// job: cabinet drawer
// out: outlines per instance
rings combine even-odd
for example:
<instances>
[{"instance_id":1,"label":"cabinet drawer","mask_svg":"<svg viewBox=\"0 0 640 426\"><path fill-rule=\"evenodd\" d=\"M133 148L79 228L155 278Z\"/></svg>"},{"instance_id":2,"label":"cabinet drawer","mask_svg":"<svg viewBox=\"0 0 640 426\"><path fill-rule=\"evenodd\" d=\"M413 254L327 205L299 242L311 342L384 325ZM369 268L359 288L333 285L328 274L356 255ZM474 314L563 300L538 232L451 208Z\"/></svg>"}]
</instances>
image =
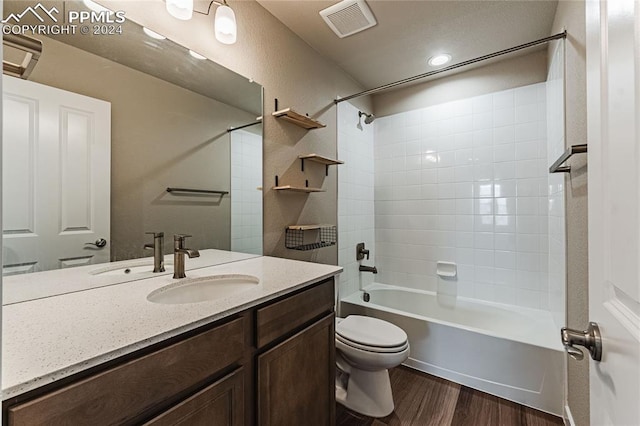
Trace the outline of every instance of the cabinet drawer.
<instances>
[{"instance_id":1,"label":"cabinet drawer","mask_svg":"<svg viewBox=\"0 0 640 426\"><path fill-rule=\"evenodd\" d=\"M92 426L123 423L153 406L206 379L222 369L241 359L245 345L245 318L239 318L159 350L82 380L25 403L9 408L8 413L9 425L62 424L91 424Z\"/></svg>"},{"instance_id":2,"label":"cabinet drawer","mask_svg":"<svg viewBox=\"0 0 640 426\"><path fill-rule=\"evenodd\" d=\"M257 309L256 317L257 325L257 347L259 348L294 330L324 313L333 312L334 302L334 282L332 278L321 284L290 297L262 308Z\"/></svg>"},{"instance_id":3,"label":"cabinet drawer","mask_svg":"<svg viewBox=\"0 0 640 426\"><path fill-rule=\"evenodd\" d=\"M240 368L214 383L145 424L145 426L170 426L174 425L205 426L215 425L240 426L244 424L244 382L243 369Z\"/></svg>"}]
</instances>

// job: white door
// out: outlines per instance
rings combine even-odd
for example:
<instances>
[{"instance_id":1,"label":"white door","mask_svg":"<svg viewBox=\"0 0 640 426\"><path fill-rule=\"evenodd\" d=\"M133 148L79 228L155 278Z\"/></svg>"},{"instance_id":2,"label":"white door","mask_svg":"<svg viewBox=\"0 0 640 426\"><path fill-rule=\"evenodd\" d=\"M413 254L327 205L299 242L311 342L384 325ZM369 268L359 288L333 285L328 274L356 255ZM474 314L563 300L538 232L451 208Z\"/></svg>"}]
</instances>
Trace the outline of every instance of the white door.
<instances>
[{"instance_id":1,"label":"white door","mask_svg":"<svg viewBox=\"0 0 640 426\"><path fill-rule=\"evenodd\" d=\"M589 278L590 320L599 325L603 340L602 362L590 362L590 381L591 421L593 425L640 425L640 38L640 3L636 0L616 0L606 1L588 0L587 5L587 55L589 214Z\"/></svg>"},{"instance_id":2,"label":"white door","mask_svg":"<svg viewBox=\"0 0 640 426\"><path fill-rule=\"evenodd\" d=\"M109 244L103 247L86 244L101 239L109 240L110 228L110 103L13 77L3 76L3 242L3 274L11 274L33 272L109 261Z\"/></svg>"}]
</instances>

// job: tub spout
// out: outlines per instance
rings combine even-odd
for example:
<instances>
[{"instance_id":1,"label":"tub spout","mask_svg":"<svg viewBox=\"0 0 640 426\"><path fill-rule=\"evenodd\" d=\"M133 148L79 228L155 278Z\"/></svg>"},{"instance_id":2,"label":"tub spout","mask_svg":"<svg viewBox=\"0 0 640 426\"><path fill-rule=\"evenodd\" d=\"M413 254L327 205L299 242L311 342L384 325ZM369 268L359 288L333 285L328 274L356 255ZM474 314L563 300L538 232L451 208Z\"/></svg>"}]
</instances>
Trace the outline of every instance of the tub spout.
<instances>
[{"instance_id":1,"label":"tub spout","mask_svg":"<svg viewBox=\"0 0 640 426\"><path fill-rule=\"evenodd\" d=\"M376 267L374 266L372 267L363 265L359 265L359 271L364 272L372 272L373 274L377 274L378 272Z\"/></svg>"}]
</instances>

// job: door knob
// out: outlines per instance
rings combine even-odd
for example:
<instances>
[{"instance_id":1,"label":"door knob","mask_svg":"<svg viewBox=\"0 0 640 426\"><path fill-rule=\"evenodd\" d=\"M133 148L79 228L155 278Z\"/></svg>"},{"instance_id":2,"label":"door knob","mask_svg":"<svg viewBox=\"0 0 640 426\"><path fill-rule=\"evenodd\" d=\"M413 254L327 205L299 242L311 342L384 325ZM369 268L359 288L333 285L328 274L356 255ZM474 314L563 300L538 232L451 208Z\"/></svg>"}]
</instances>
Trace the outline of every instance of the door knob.
<instances>
[{"instance_id":1,"label":"door knob","mask_svg":"<svg viewBox=\"0 0 640 426\"><path fill-rule=\"evenodd\" d=\"M564 327L561 330L561 338L567 352L571 357L577 360L582 360L584 356L583 352L574 346L582 346L588 350L593 360L597 361L601 361L602 353L602 343L600 331L598 325L594 322L590 322L586 331L580 331Z\"/></svg>"},{"instance_id":2,"label":"door knob","mask_svg":"<svg viewBox=\"0 0 640 426\"><path fill-rule=\"evenodd\" d=\"M105 239L101 238L99 239L98 239L94 242L88 242L84 244L87 245L93 245L99 248L105 247L107 243L107 242Z\"/></svg>"}]
</instances>

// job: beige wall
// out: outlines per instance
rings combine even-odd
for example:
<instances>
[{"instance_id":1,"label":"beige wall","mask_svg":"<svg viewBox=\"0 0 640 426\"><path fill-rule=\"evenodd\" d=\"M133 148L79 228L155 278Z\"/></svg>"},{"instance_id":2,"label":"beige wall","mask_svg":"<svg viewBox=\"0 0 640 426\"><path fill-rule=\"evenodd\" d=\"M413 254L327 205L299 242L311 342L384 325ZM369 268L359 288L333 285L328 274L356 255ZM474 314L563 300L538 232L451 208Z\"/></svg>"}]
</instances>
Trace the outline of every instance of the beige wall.
<instances>
[{"instance_id":1,"label":"beige wall","mask_svg":"<svg viewBox=\"0 0 640 426\"><path fill-rule=\"evenodd\" d=\"M571 175L565 178L567 250L567 326L581 330L588 325L588 245L587 174L586 155L576 157L571 163L572 167ZM559 2L553 27L553 33L567 29L566 50L565 106L566 114L566 146L587 142L586 86L586 65L585 2L564 0ZM567 380L568 392L568 405L577 426L589 425L589 360L576 361L567 356L568 376Z\"/></svg>"},{"instance_id":2,"label":"beige wall","mask_svg":"<svg viewBox=\"0 0 640 426\"><path fill-rule=\"evenodd\" d=\"M179 21L167 14L164 3L160 0L140 1L100 2L114 9L125 10L129 18L158 32L263 85L265 90L264 151L264 254L333 264L337 264L337 247L304 252L288 250L284 247L284 228L290 224L335 223L337 216L337 167L330 167L329 176L324 177L324 166L305 167L306 173L300 172L299 154L312 153L335 157L337 143L336 108L332 100L338 95L346 96L363 89L334 64L322 57L254 1L237 1L232 4L238 23L238 42L229 46L216 42L213 31L214 5L210 15L195 14L191 21ZM328 125L323 129L307 131L270 116L274 109L274 98L278 98L280 108L291 107L318 119ZM280 175L280 183L303 185L306 178L312 186L322 186L326 193L306 194L277 193L270 189L274 184L275 175ZM196 1L196 8L205 10L209 3ZM369 107L366 101L360 100L364 107Z\"/></svg>"},{"instance_id":3,"label":"beige wall","mask_svg":"<svg viewBox=\"0 0 640 426\"><path fill-rule=\"evenodd\" d=\"M480 95L546 81L547 69L547 59L545 50L539 50L532 53L500 61L457 74L379 94L373 97L374 113L379 116L384 116Z\"/></svg>"},{"instance_id":4,"label":"beige wall","mask_svg":"<svg viewBox=\"0 0 640 426\"><path fill-rule=\"evenodd\" d=\"M165 231L165 253L172 252L172 234L190 234L194 237L187 245L197 248L230 249L230 197L204 196L177 196L164 192L167 186L226 190L230 189L230 153L229 136L225 129L232 123L249 122L255 119L253 115L89 53L43 37L43 55L29 80L111 102L112 127L111 146L111 260L119 260L150 255L141 248L152 238L143 234L148 231Z\"/></svg>"}]
</instances>

